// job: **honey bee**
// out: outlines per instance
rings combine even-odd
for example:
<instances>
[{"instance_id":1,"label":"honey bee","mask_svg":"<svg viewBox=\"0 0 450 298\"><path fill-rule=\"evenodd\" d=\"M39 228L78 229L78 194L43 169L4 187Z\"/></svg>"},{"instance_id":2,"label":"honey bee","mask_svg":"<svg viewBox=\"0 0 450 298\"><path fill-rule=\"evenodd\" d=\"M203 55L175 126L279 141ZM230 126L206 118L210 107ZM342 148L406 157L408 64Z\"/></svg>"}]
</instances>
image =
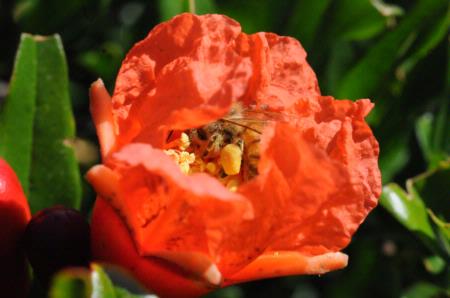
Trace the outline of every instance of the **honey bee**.
<instances>
[{"instance_id":1,"label":"honey bee","mask_svg":"<svg viewBox=\"0 0 450 298\"><path fill-rule=\"evenodd\" d=\"M189 137L192 148L205 162L218 159L222 150L226 145L231 144L237 145L241 152L242 160L242 164L241 168L243 176L243 180L248 180L254 177L258 174L258 164L260 156L259 151L259 144L261 137L262 131L267 122L274 119L263 112L248 108L243 108L241 104L235 104L232 108L228 115L216 121L194 129L190 129L186 132ZM220 177L226 176L222 170Z\"/></svg>"}]
</instances>

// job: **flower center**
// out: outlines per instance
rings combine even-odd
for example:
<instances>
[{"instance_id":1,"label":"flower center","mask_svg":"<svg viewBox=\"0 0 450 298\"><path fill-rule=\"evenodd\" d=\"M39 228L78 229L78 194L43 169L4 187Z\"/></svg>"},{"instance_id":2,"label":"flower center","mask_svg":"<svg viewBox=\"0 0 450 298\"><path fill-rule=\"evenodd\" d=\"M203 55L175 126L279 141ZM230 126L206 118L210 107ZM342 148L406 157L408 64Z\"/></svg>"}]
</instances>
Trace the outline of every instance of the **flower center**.
<instances>
[{"instance_id":1,"label":"flower center","mask_svg":"<svg viewBox=\"0 0 450 298\"><path fill-rule=\"evenodd\" d=\"M197 128L189 129L182 132L170 132L165 151L180 167L183 173L190 174L204 172L216 177L219 181L232 191L236 191L240 184L253 178L258 174L259 150L259 145L264 124L264 120L253 117L249 117L239 105L235 105L227 116L216 121Z\"/></svg>"}]
</instances>

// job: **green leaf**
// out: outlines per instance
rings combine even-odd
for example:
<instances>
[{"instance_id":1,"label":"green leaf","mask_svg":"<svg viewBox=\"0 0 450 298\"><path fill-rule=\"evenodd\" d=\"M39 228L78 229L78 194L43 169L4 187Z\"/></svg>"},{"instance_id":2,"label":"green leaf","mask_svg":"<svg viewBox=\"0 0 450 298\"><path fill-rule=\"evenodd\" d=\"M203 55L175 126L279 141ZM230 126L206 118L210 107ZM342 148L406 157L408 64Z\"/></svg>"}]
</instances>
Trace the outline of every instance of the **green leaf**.
<instances>
[{"instance_id":1,"label":"green leaf","mask_svg":"<svg viewBox=\"0 0 450 298\"><path fill-rule=\"evenodd\" d=\"M380 40L346 75L343 79L336 95L339 98L349 98L354 99L373 95L384 81L388 73L392 71L397 60L407 46L411 44L410 39L431 20L444 9L447 8L448 2L444 0L437 0L433 1L423 0L418 2L414 8L404 19L396 29L384 35Z\"/></svg>"},{"instance_id":2,"label":"green leaf","mask_svg":"<svg viewBox=\"0 0 450 298\"><path fill-rule=\"evenodd\" d=\"M416 234L424 243L431 250L447 261L450 261L450 224L446 222L450 216L450 211L448 207L447 208L450 196L450 190L448 186L448 181L450 181L450 162L442 164L440 168L426 172L418 176L408 180L406 184L408 193L395 184L389 184L384 187L380 201L381 205L387 209L398 221L408 229Z\"/></svg>"},{"instance_id":3,"label":"green leaf","mask_svg":"<svg viewBox=\"0 0 450 298\"><path fill-rule=\"evenodd\" d=\"M383 187L382 194L380 200L381 205L385 208L405 227L419 236L430 248L434 247L435 236L431 225L429 221L427 211L423 201L419 198L408 195L401 187L396 184L392 183Z\"/></svg>"},{"instance_id":4,"label":"green leaf","mask_svg":"<svg viewBox=\"0 0 450 298\"><path fill-rule=\"evenodd\" d=\"M112 298L116 297L114 287L111 281L104 271L100 266L96 264L91 264L91 274L92 296L97 297L108 298Z\"/></svg>"},{"instance_id":5,"label":"green leaf","mask_svg":"<svg viewBox=\"0 0 450 298\"><path fill-rule=\"evenodd\" d=\"M425 29L426 31L420 34L417 41L413 46L411 52L408 56L406 60L398 67L397 72L400 72L402 76L406 76L407 73L410 72L413 67L433 49L447 36L447 31L450 24L450 9L443 9L438 16L435 17L435 21L429 26Z\"/></svg>"},{"instance_id":6,"label":"green leaf","mask_svg":"<svg viewBox=\"0 0 450 298\"><path fill-rule=\"evenodd\" d=\"M14 69L10 82L9 93L1 107L0 114L0 156L7 160L15 171L19 179L26 194L28 194L30 169L32 152L33 130L34 113L35 109L37 71L36 44L32 36L24 33L21 37L19 48L16 54Z\"/></svg>"},{"instance_id":7,"label":"green leaf","mask_svg":"<svg viewBox=\"0 0 450 298\"><path fill-rule=\"evenodd\" d=\"M446 295L450 295L450 293L449 292L444 290L433 284L426 282L419 282L414 285L408 289L402 294L401 298L420 298L445 297L449 297Z\"/></svg>"},{"instance_id":8,"label":"green leaf","mask_svg":"<svg viewBox=\"0 0 450 298\"><path fill-rule=\"evenodd\" d=\"M127 290L114 284L101 266L94 263L91 266L90 270L83 268L75 268L67 269L59 273L54 279L49 292L50 294L50 298L98 298L158 298L154 295L142 294L134 294Z\"/></svg>"},{"instance_id":9,"label":"green leaf","mask_svg":"<svg viewBox=\"0 0 450 298\"><path fill-rule=\"evenodd\" d=\"M35 37L37 49L37 62L38 60L36 103L33 137L33 148L30 181L30 194L29 201L32 212L57 204L62 204L69 207L79 208L81 199L81 182L79 170L73 149L68 145L70 140L75 137L75 124L71 109L71 102L69 94L68 75L66 60L61 41L58 35L47 37Z\"/></svg>"},{"instance_id":10,"label":"green leaf","mask_svg":"<svg viewBox=\"0 0 450 298\"><path fill-rule=\"evenodd\" d=\"M69 96L68 75L65 57L60 38L56 35L47 37L23 34L17 55L16 62L8 96L0 112L0 156L4 157L13 167L17 173L27 196L32 212L57 204L61 204L70 207L79 208L81 197L81 182L79 170L74 151L70 146L75 136L75 126L71 108L71 101Z\"/></svg>"},{"instance_id":11,"label":"green leaf","mask_svg":"<svg viewBox=\"0 0 450 298\"><path fill-rule=\"evenodd\" d=\"M53 280L51 288L49 292L49 298L84 298L91 297L92 288L87 270L83 269L76 268L65 270L58 274Z\"/></svg>"},{"instance_id":12,"label":"green leaf","mask_svg":"<svg viewBox=\"0 0 450 298\"><path fill-rule=\"evenodd\" d=\"M438 274L442 272L445 268L446 264L445 260L440 257L436 255L434 255L424 259L424 265L427 271L433 274Z\"/></svg>"}]
</instances>

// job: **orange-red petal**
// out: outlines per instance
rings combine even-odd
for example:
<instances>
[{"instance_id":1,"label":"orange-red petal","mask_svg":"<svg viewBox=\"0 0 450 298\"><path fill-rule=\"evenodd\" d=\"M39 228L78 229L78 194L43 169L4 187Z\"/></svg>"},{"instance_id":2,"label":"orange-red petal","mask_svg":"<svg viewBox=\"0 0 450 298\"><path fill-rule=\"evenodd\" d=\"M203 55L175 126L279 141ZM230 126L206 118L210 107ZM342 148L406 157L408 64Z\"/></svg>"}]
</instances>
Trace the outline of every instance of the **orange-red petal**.
<instances>
[{"instance_id":1,"label":"orange-red petal","mask_svg":"<svg viewBox=\"0 0 450 298\"><path fill-rule=\"evenodd\" d=\"M347 266L348 256L340 252L333 252L315 256L306 256L294 251L278 251L274 252L268 252L261 255L256 259L237 273L226 278L223 285L226 286L233 284L240 283L257 279L277 277L291 275L316 274L323 274L335 270L341 269Z\"/></svg>"}]
</instances>

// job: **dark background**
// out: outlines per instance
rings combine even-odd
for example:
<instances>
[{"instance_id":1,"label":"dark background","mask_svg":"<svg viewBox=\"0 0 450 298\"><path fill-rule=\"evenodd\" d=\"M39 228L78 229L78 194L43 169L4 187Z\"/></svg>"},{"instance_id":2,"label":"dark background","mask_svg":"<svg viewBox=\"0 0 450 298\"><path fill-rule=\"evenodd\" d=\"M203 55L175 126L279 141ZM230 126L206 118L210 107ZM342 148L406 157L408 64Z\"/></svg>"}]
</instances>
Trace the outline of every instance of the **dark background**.
<instances>
[{"instance_id":1,"label":"dark background","mask_svg":"<svg viewBox=\"0 0 450 298\"><path fill-rule=\"evenodd\" d=\"M380 164L384 183L395 182L403 186L407 179L436 166L436 161L427 157L417 136L418 123L422 119L448 119L448 71L448 32L449 18L448 1L432 0L399 1L361 0L280 0L276 1L246 0L197 0L197 13L223 13L239 21L246 33L265 31L297 37L308 52L308 60L317 74L322 92L343 99L369 98L377 105L368 120L380 144L381 150ZM88 86L98 77L103 78L108 89L113 90L116 73L124 56L134 43L142 39L156 24L188 9L187 1L175 0L146 1L84 0L7 1L1 0L0 5L0 97L4 97L12 70L15 55L21 32L43 35L57 33L61 35L68 61L72 102L79 137L95 143L96 139L88 110ZM448 272L431 270L425 258L434 255L415 235L402 226L380 205L371 214L355 235L351 244L345 251L350 257L349 265L346 269L320 276L308 276L290 277L254 282L218 291L208 297L414 297L426 297L432 287L449 287ZM450 122L444 120L440 127L441 134L434 145L448 157L448 133ZM87 189L82 210L88 215L92 202L92 193Z\"/></svg>"}]
</instances>

